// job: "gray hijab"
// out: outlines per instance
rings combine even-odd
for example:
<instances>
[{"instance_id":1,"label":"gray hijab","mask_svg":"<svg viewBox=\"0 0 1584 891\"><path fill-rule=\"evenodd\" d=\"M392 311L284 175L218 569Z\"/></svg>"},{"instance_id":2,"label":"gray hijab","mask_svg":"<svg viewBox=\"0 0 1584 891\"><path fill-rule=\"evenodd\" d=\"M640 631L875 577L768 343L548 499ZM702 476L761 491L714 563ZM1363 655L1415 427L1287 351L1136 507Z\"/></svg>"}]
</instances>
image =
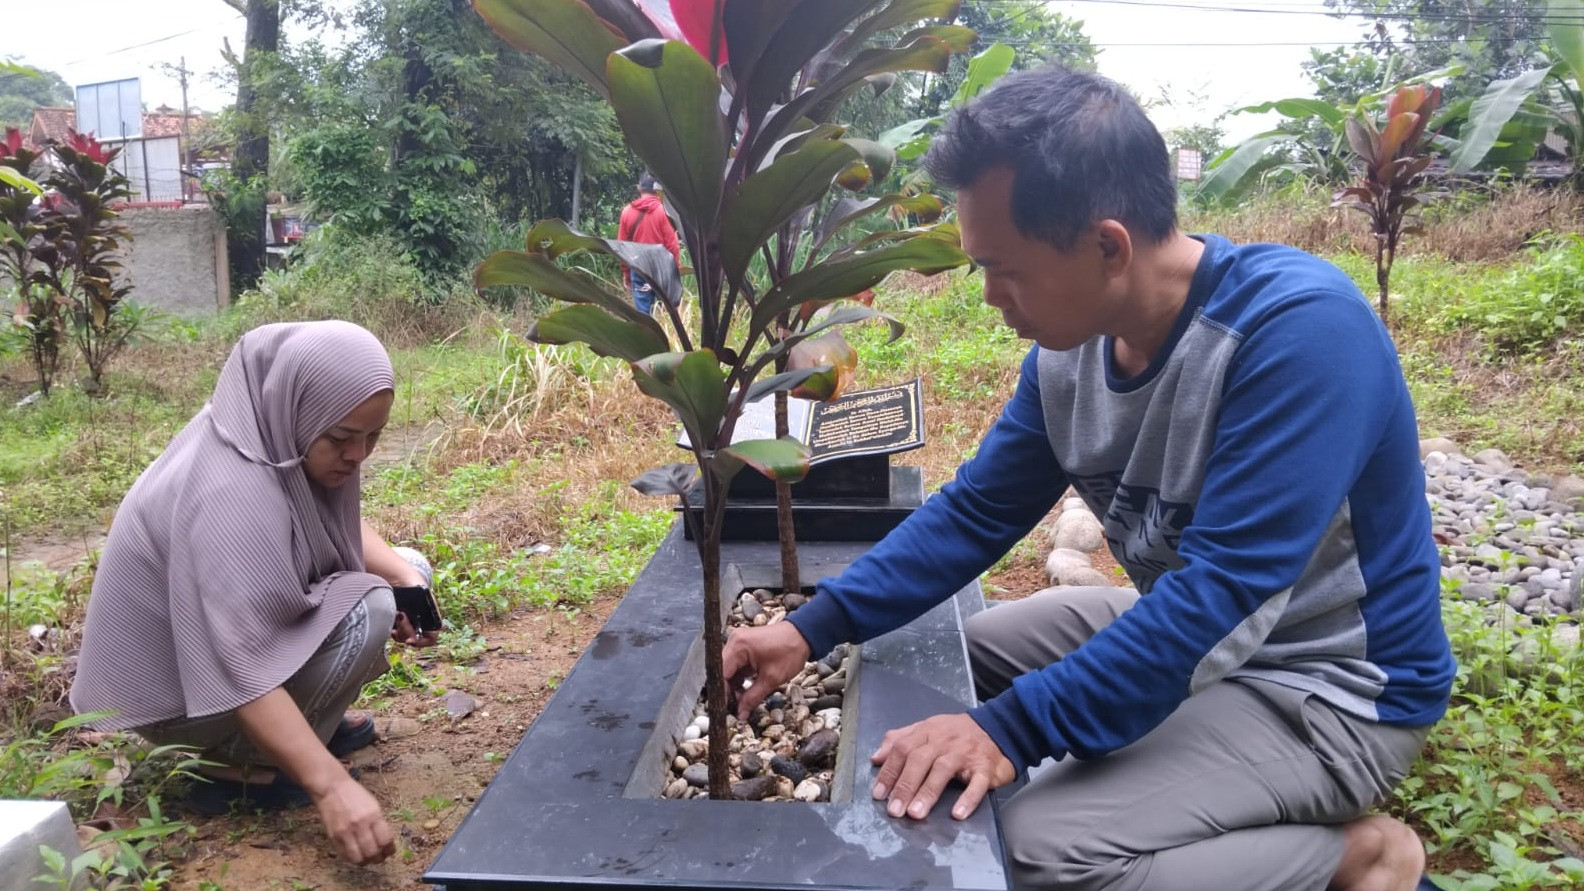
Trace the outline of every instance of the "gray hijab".
<instances>
[{"instance_id":1,"label":"gray hijab","mask_svg":"<svg viewBox=\"0 0 1584 891\"><path fill-rule=\"evenodd\" d=\"M230 711L279 686L296 672L363 596L386 583L363 571L358 477L329 490L310 482L301 464L310 444L370 397L394 386L388 354L373 335L350 322L330 321L262 326L242 336L223 367L212 398L133 485L115 517L94 583L71 701L77 712L112 710L116 715L94 723L107 730Z\"/></svg>"}]
</instances>

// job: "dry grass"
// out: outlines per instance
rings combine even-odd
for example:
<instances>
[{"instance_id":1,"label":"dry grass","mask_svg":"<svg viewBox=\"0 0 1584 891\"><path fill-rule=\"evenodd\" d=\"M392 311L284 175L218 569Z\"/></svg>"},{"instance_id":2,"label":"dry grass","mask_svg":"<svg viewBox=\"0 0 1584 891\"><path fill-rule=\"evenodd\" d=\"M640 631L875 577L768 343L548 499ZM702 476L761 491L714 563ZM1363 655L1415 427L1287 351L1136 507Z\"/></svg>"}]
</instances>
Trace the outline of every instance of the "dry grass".
<instances>
[{"instance_id":1,"label":"dry grass","mask_svg":"<svg viewBox=\"0 0 1584 891\"><path fill-rule=\"evenodd\" d=\"M1494 189L1468 188L1431 202L1423 217L1423 232L1405 236L1399 256L1433 255L1455 262L1498 262L1509 260L1542 233L1584 232L1584 199L1572 191L1521 185ZM1365 216L1357 211L1330 207L1330 192L1316 187L1304 189L1290 188L1251 199L1231 211L1193 209L1184 214L1184 227L1189 231L1214 231L1236 242L1273 242L1289 244L1319 254L1375 252L1375 240Z\"/></svg>"}]
</instances>

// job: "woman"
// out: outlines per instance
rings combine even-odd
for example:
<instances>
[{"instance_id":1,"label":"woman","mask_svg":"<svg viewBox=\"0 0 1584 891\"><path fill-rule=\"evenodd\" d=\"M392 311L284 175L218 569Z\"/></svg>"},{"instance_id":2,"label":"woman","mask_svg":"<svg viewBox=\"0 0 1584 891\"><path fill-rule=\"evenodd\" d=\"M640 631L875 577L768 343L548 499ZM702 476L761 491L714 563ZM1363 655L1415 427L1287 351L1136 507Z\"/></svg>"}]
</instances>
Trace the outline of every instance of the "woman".
<instances>
[{"instance_id":1,"label":"woman","mask_svg":"<svg viewBox=\"0 0 1584 891\"><path fill-rule=\"evenodd\" d=\"M237 803L273 809L314 802L332 841L345 859L360 864L379 862L394 852L394 837L379 804L337 758L373 740L373 720L345 713L363 685L387 669L386 636L417 646L433 645L437 631L418 634L395 606L391 586L428 586L427 564L401 556L360 520L359 471L387 422L393 399L393 373L387 353L371 333L348 322L265 325L244 335L231 352L210 401L134 484L114 519L93 589L71 701L77 712L110 711L98 729L132 729L158 744L188 744L222 765L192 790L196 810L218 813Z\"/></svg>"}]
</instances>

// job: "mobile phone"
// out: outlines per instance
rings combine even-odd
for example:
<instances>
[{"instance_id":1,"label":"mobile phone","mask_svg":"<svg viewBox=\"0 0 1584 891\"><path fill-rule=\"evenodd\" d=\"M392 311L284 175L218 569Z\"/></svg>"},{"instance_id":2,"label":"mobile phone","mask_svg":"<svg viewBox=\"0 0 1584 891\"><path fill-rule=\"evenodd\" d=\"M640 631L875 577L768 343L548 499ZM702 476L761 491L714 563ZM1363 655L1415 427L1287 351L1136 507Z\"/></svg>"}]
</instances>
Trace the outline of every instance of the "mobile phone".
<instances>
[{"instance_id":1,"label":"mobile phone","mask_svg":"<svg viewBox=\"0 0 1584 891\"><path fill-rule=\"evenodd\" d=\"M436 602L430 589L425 586L392 586L398 611L406 615L417 634L422 635L431 631L439 631L442 627L442 619Z\"/></svg>"}]
</instances>

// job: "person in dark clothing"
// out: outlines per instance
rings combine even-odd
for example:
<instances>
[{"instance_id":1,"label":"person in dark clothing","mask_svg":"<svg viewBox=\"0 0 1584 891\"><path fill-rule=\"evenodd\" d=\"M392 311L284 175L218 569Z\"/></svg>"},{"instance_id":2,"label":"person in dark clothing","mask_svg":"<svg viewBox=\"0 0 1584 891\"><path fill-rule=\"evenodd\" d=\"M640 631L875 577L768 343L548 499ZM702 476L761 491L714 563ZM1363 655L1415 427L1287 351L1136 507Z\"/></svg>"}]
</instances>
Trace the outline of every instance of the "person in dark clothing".
<instances>
[{"instance_id":1,"label":"person in dark clothing","mask_svg":"<svg viewBox=\"0 0 1584 891\"><path fill-rule=\"evenodd\" d=\"M674 261L680 264L679 236L666 213L659 195L659 186L654 177L646 171L640 177L638 183L639 195L622 210L618 227L618 240L661 245L671 253ZM622 275L628 283L636 307L646 313L652 312L656 291L636 270L623 266Z\"/></svg>"}]
</instances>

